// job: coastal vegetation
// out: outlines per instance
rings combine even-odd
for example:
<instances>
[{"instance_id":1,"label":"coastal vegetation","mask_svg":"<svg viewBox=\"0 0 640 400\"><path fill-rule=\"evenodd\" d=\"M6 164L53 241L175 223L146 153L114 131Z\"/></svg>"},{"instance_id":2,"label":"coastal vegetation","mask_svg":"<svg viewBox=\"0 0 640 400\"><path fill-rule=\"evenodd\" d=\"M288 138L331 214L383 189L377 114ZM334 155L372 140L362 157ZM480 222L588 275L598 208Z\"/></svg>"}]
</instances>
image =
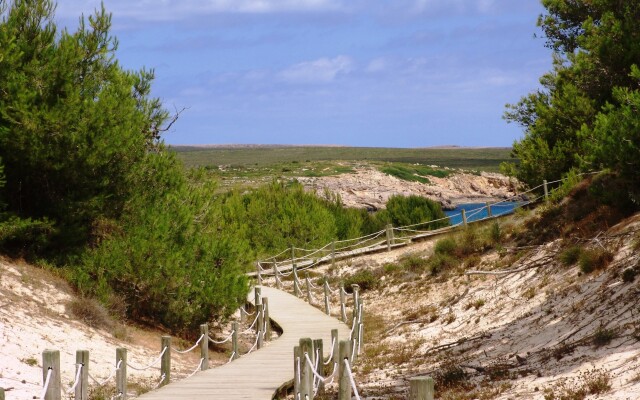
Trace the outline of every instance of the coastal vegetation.
<instances>
[{"instance_id":1,"label":"coastal vegetation","mask_svg":"<svg viewBox=\"0 0 640 400\"><path fill-rule=\"evenodd\" d=\"M293 246L307 247L378 231L391 222L415 223L444 216L437 203L417 198L391 198L389 209L375 214L343 207L339 196L320 197L306 192L295 180L278 180L279 173L263 186L220 191L214 168L185 168L181 159L164 145L162 135L180 115L170 115L150 93L155 71L145 69L134 71L123 69L116 57L118 42L111 34L111 16L103 6L92 15L80 19L76 32L59 29L55 22L55 3L50 0L0 1L0 157L0 252L52 268L65 276L82 296L98 299L116 314L143 323L162 326L175 333L186 335L201 323L228 318L245 300L249 282L245 274L256 258Z\"/></svg>"},{"instance_id":2,"label":"coastal vegetation","mask_svg":"<svg viewBox=\"0 0 640 400\"><path fill-rule=\"evenodd\" d=\"M553 50L553 69L539 78L542 88L523 97L518 103L508 106L505 119L523 126L524 137L514 143L513 156L518 159L518 164L506 165L504 170L512 173L525 183L536 187L543 179L554 181L572 172L608 170L612 172L608 179L612 181L610 195L626 199L628 208L635 209L640 203L640 165L638 159L640 148L640 44L637 39L640 34L640 2L604 0L595 1L543 0L546 12L538 18L538 25L544 33L547 47Z\"/></svg>"}]
</instances>

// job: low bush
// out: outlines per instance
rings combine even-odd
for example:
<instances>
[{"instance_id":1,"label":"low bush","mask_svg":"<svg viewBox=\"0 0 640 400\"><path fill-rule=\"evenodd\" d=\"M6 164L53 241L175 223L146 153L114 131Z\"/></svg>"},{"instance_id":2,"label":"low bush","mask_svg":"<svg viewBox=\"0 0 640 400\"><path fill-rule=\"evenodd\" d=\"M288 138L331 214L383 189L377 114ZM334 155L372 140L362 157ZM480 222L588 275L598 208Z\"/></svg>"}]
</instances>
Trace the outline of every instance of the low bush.
<instances>
[{"instance_id":1,"label":"low bush","mask_svg":"<svg viewBox=\"0 0 640 400\"><path fill-rule=\"evenodd\" d=\"M420 273L424 271L429 265L428 259L419 256L414 254L410 254L400 260L402 268L407 271L416 273Z\"/></svg>"},{"instance_id":2,"label":"low bush","mask_svg":"<svg viewBox=\"0 0 640 400\"><path fill-rule=\"evenodd\" d=\"M345 289L348 293L352 293L352 289L351 285L358 284L360 288L360 291L364 291L374 289L378 287L379 281L379 277L375 275L372 271L367 269L363 269L347 277L344 281L344 285Z\"/></svg>"},{"instance_id":3,"label":"low bush","mask_svg":"<svg viewBox=\"0 0 640 400\"><path fill-rule=\"evenodd\" d=\"M457 251L458 247L457 243L455 239L451 237L447 237L437 241L435 245L434 250L435 254L446 255L453 255Z\"/></svg>"},{"instance_id":4,"label":"low bush","mask_svg":"<svg viewBox=\"0 0 640 400\"><path fill-rule=\"evenodd\" d=\"M448 254L437 253L430 257L428 261L429 270L432 275L436 275L459 265L460 261L454 257Z\"/></svg>"},{"instance_id":5,"label":"low bush","mask_svg":"<svg viewBox=\"0 0 640 400\"><path fill-rule=\"evenodd\" d=\"M604 268L613 258L613 254L608 251L601 248L597 248L595 249L589 249L581 252L578 260L581 271L586 274L590 273L596 270Z\"/></svg>"},{"instance_id":6,"label":"low bush","mask_svg":"<svg viewBox=\"0 0 640 400\"><path fill-rule=\"evenodd\" d=\"M628 268L624 270L622 274L622 278L623 282L627 283L631 283L634 281L637 274L636 270L633 268Z\"/></svg>"},{"instance_id":7,"label":"low bush","mask_svg":"<svg viewBox=\"0 0 640 400\"><path fill-rule=\"evenodd\" d=\"M559 259L563 265L568 266L572 265L576 263L580 257L582 252L582 247L574 245L567 248L560 253Z\"/></svg>"},{"instance_id":8,"label":"low bush","mask_svg":"<svg viewBox=\"0 0 640 400\"><path fill-rule=\"evenodd\" d=\"M90 327L97 328L111 329L114 325L114 322L108 313L105 307L98 301L92 298L80 297L82 298L74 298L66 304L66 312L68 313L73 317L81 321Z\"/></svg>"}]
</instances>

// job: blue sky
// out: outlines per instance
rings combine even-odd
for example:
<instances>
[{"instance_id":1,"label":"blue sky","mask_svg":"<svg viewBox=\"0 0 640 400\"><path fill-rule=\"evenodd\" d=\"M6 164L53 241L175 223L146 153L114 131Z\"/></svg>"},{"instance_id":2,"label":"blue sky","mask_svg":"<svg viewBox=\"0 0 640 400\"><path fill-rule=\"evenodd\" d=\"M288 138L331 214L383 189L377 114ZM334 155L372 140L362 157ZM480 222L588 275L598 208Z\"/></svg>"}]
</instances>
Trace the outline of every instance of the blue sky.
<instances>
[{"instance_id":1,"label":"blue sky","mask_svg":"<svg viewBox=\"0 0 640 400\"><path fill-rule=\"evenodd\" d=\"M523 134L520 128L502 120L505 103L514 103L523 95L539 87L538 76L550 69L551 57L541 38L534 38L536 17L544 10L537 0L104 0L105 8L113 14L113 33L119 40L118 60L128 69L155 68L154 95L160 97L169 110L187 108L164 139L171 144L327 144L392 147L418 147L454 144L468 146L509 146ZM81 13L87 15L100 5L100 0L64 0L58 5L57 19L72 29Z\"/></svg>"}]
</instances>

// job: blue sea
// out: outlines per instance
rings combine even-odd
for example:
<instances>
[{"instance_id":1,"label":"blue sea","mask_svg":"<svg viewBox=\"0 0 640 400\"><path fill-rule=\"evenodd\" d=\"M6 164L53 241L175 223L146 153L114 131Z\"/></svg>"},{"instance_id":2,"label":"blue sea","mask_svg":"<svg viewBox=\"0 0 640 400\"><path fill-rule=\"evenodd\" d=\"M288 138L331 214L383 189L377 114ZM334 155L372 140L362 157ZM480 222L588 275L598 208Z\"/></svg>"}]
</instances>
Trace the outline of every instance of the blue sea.
<instances>
[{"instance_id":1,"label":"blue sea","mask_svg":"<svg viewBox=\"0 0 640 400\"><path fill-rule=\"evenodd\" d=\"M467 217L467 221L470 222L485 218L488 216L488 210L485 208L480 211L476 211L486 206L486 203L468 203L464 204L461 204L453 210L445 211L445 215L449 216L451 225L455 225L462 222L461 210L464 209ZM521 203L517 202L504 202L491 206L492 215L495 216L510 213Z\"/></svg>"}]
</instances>

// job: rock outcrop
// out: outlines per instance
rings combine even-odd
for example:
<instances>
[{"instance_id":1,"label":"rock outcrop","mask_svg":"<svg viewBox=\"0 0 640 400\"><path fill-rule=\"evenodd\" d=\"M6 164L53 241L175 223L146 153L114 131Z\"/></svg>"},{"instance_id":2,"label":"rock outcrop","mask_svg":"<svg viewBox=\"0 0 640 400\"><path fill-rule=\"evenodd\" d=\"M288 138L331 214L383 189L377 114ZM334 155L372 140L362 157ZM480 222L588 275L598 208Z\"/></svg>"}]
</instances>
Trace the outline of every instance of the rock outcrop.
<instances>
[{"instance_id":1,"label":"rock outcrop","mask_svg":"<svg viewBox=\"0 0 640 400\"><path fill-rule=\"evenodd\" d=\"M430 184L405 181L381 172L372 168L360 168L354 173L323 177L301 177L297 179L309 190L315 191L319 196L323 196L326 190L340 196L344 205L348 207L367 208L373 210L384 208L387 201L392 195L418 195L437 201L446 209L454 209L458 204L493 201L508 199L517 196L515 181L501 174L483 172L479 175L460 172L454 173L444 178L429 176Z\"/></svg>"}]
</instances>

